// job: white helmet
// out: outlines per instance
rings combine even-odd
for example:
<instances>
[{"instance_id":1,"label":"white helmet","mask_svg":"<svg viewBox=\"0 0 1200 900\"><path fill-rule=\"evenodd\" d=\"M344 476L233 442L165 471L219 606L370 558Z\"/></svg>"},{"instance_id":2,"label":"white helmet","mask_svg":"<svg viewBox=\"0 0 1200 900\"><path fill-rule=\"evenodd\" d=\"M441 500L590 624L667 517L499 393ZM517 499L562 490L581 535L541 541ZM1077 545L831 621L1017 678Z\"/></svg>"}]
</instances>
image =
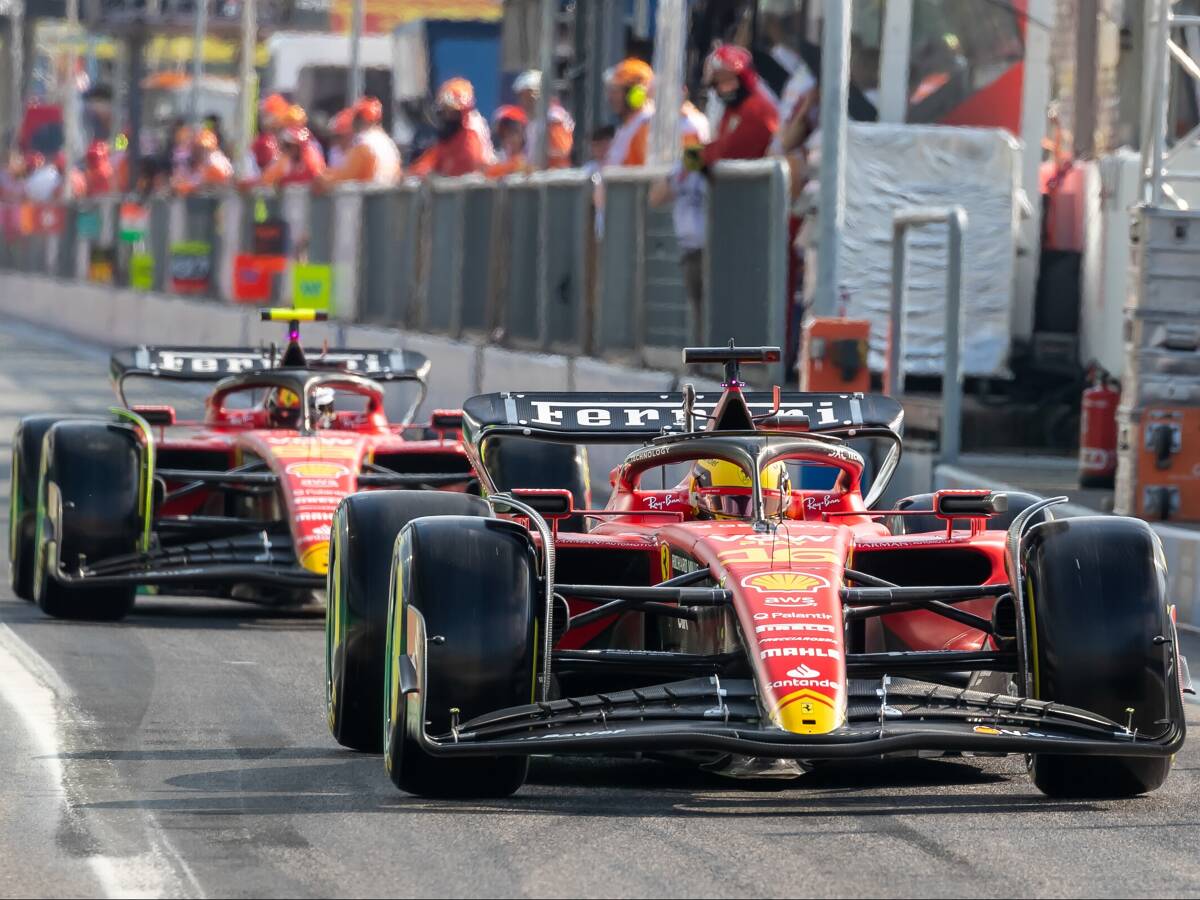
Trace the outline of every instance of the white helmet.
<instances>
[{"instance_id":1,"label":"white helmet","mask_svg":"<svg viewBox=\"0 0 1200 900\"><path fill-rule=\"evenodd\" d=\"M518 94L528 90L536 95L541 94L542 84L542 71L535 69L530 69L521 73L515 80L512 87L514 93Z\"/></svg>"}]
</instances>

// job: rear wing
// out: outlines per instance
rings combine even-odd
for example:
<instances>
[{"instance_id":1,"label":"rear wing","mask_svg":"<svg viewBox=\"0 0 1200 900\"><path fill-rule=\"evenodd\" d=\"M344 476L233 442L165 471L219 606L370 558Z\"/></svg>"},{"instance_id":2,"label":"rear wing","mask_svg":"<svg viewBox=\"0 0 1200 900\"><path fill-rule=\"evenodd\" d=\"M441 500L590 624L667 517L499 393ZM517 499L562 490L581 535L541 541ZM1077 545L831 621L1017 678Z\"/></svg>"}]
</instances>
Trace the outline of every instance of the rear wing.
<instances>
[{"instance_id":1,"label":"rear wing","mask_svg":"<svg viewBox=\"0 0 1200 900\"><path fill-rule=\"evenodd\" d=\"M464 436L475 445L490 434L520 434L552 441L633 443L654 438L665 433L682 433L685 429L684 393L529 393L507 392L473 397L464 404ZM898 401L883 395L782 392L776 417L780 423L806 423L807 430L818 433L839 433L854 429L885 428L898 435L903 421L903 408ZM774 408L774 394L765 392L751 392L743 395L753 415L769 415ZM693 411L699 422L713 411L722 394L716 391L696 394Z\"/></svg>"},{"instance_id":2,"label":"rear wing","mask_svg":"<svg viewBox=\"0 0 1200 900\"><path fill-rule=\"evenodd\" d=\"M112 354L110 362L111 377L119 386L127 377L140 376L185 381L214 382L233 375L280 368L281 351L270 348L171 347L139 346L120 350ZM430 368L430 361L420 353L403 350L332 350L313 349L305 351L307 369L338 371L359 375L381 382L411 380L424 382Z\"/></svg>"}]
</instances>

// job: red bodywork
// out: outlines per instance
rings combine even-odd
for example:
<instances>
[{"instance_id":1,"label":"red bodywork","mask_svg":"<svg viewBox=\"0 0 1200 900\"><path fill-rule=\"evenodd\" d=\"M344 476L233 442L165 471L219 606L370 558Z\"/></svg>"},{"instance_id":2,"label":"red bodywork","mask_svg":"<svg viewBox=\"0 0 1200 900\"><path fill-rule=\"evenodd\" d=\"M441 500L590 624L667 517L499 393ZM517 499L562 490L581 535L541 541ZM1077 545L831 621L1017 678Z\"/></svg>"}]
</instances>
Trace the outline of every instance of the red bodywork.
<instances>
[{"instance_id":1,"label":"red bodywork","mask_svg":"<svg viewBox=\"0 0 1200 900\"><path fill-rule=\"evenodd\" d=\"M229 515L227 494L215 489L170 496L190 480L169 474L178 471L233 471L257 465L278 477L276 490L257 495L238 508L237 514L268 522L287 523L298 565L315 576L326 575L331 518L342 498L365 487L360 482L365 472L428 473L447 479L458 473L457 481L437 484L444 490L463 491L474 476L455 424L457 413L434 412L434 422L442 421L442 427L391 424L384 413L382 387L351 385L364 402L362 412L340 412L324 427L306 432L295 428L272 425L270 413L264 404L242 409L226 407L227 396L245 388L244 384L218 390L207 400L205 421L155 425L156 469L165 485L164 501L157 506L156 523L200 516ZM169 408L135 407L134 412L157 412L153 419L174 419Z\"/></svg>"}]
</instances>

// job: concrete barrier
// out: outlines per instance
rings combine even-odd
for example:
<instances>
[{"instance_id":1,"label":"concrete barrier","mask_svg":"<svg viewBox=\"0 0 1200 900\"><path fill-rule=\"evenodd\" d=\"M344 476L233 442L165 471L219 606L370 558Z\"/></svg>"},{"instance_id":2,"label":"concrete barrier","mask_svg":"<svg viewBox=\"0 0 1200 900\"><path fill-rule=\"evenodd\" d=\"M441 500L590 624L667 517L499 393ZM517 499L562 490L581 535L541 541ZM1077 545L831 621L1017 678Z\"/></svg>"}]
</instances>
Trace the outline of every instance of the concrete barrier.
<instances>
[{"instance_id":1,"label":"concrete barrier","mask_svg":"<svg viewBox=\"0 0 1200 900\"><path fill-rule=\"evenodd\" d=\"M483 351L479 376L479 393L509 390L544 391L566 391L570 389L568 360L566 356L512 351L489 347Z\"/></svg>"}]
</instances>

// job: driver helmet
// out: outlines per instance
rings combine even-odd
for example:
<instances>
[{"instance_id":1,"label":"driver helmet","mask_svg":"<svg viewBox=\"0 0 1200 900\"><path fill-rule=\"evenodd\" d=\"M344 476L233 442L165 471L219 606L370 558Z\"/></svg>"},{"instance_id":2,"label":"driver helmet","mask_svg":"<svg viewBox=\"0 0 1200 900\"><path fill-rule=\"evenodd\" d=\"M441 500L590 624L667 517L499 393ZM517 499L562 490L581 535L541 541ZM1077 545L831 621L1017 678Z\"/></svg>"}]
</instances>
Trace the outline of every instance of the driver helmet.
<instances>
[{"instance_id":1,"label":"driver helmet","mask_svg":"<svg viewBox=\"0 0 1200 900\"><path fill-rule=\"evenodd\" d=\"M311 404L313 421L318 428L327 429L333 427L335 420L335 389L328 387L318 387L312 391Z\"/></svg>"},{"instance_id":2,"label":"driver helmet","mask_svg":"<svg viewBox=\"0 0 1200 900\"><path fill-rule=\"evenodd\" d=\"M301 417L301 404L300 397L290 389L280 387L274 389L269 395L267 401L268 416L271 424L276 427L287 427L294 428L299 426Z\"/></svg>"},{"instance_id":3,"label":"driver helmet","mask_svg":"<svg viewBox=\"0 0 1200 900\"><path fill-rule=\"evenodd\" d=\"M690 480L690 491L693 508L700 517L720 519L748 519L752 513L752 483L747 473L735 463L717 459L702 459L694 464ZM792 501L790 478L785 463L778 462L765 467L760 475L763 496L764 516L770 518L786 516Z\"/></svg>"}]
</instances>

